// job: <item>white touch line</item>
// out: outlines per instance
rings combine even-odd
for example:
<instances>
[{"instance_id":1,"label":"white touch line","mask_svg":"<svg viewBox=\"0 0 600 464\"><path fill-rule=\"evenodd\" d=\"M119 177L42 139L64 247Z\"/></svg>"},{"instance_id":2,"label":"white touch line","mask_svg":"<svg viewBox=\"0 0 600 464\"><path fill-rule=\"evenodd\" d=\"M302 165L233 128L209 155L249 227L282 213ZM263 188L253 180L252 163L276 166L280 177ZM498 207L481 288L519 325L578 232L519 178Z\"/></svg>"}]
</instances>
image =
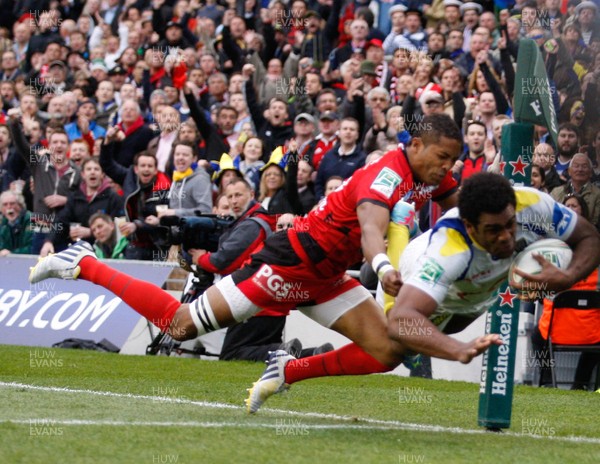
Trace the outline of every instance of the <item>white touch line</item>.
<instances>
[{"instance_id":1,"label":"white touch line","mask_svg":"<svg viewBox=\"0 0 600 464\"><path fill-rule=\"evenodd\" d=\"M363 418L311 412L303 412L278 409L262 408L262 412L276 413L303 417L336 420L355 423L360 422L367 425L345 424L335 425L303 424L299 426L316 429L362 429L397 430L435 432L471 435L489 433L482 429L465 429L458 427L450 427ZM64 387L52 387L33 385L11 382L0 382L0 387L25 389L50 392L81 394L109 397L148 400L169 403L184 404L219 409L241 410L246 408L225 403L198 401L179 398L156 396L141 395L81 389L72 389ZM8 422L30 424L32 420L47 421L51 424L60 423L66 425L104 425L123 426L127 425L152 426L233 427L261 427L274 428L272 424L248 423L175 422L107 421L36 419L29 420L5 420L0 423ZM573 436L557 436L528 434L506 431L496 436L523 437L537 439L545 439L569 442L600 444L600 438ZM290 427L288 424L282 427Z\"/></svg>"},{"instance_id":2,"label":"white touch line","mask_svg":"<svg viewBox=\"0 0 600 464\"><path fill-rule=\"evenodd\" d=\"M397 430L397 427L389 426L365 425L339 424L305 424L300 422L280 423L266 423L218 422L207 422L189 421L185 422L131 421L86 420L76 419L61 419L39 418L12 420L0 420L0 424L4 423L23 424L38 427L53 427L59 425L90 425L113 426L140 426L163 427L186 427L217 428L226 427L284 429L354 429L381 430Z\"/></svg>"}]
</instances>

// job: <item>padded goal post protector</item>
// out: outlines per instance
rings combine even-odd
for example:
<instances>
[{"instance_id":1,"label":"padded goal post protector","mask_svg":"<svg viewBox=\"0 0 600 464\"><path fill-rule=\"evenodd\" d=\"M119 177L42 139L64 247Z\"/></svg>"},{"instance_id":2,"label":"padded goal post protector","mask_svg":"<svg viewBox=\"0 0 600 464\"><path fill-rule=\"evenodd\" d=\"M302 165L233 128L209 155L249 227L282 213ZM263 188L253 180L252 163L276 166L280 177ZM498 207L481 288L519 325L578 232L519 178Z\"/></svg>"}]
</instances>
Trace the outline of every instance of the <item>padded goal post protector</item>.
<instances>
[{"instance_id":1,"label":"padded goal post protector","mask_svg":"<svg viewBox=\"0 0 600 464\"><path fill-rule=\"evenodd\" d=\"M504 345L493 345L483 354L479 401L478 425L491 429L509 428L511 421L514 379L515 360L517 344L520 301L506 282L501 285L496 302L488 311L486 322L486 333L500 334ZM524 123L513 123L502 126L502 174L510 180L513 185L530 185L531 168L533 153L533 140L534 128L532 124Z\"/></svg>"}]
</instances>

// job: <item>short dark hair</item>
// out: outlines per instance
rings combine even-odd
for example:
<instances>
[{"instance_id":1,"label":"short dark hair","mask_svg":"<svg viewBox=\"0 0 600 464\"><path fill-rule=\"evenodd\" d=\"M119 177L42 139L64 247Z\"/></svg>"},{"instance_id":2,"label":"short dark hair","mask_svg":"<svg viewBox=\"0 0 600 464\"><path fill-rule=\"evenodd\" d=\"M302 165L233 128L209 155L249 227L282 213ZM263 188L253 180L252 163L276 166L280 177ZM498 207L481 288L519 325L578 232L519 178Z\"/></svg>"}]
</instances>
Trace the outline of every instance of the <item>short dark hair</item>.
<instances>
[{"instance_id":1,"label":"short dark hair","mask_svg":"<svg viewBox=\"0 0 600 464\"><path fill-rule=\"evenodd\" d=\"M83 171L86 165L90 163L94 163L101 167L100 158L96 156L92 156L84 159L81 165L81 170ZM102 168L101 168L102 172L103 172Z\"/></svg>"},{"instance_id":2,"label":"short dark hair","mask_svg":"<svg viewBox=\"0 0 600 464\"><path fill-rule=\"evenodd\" d=\"M231 180L228 185L234 185L238 183L242 183L249 189L247 190L253 191L255 190L253 186L251 186L249 182L246 179L238 177Z\"/></svg>"},{"instance_id":3,"label":"short dark hair","mask_svg":"<svg viewBox=\"0 0 600 464\"><path fill-rule=\"evenodd\" d=\"M442 33L438 31L434 31L429 35L428 40L433 36L439 36L442 38L444 45L446 42L446 36Z\"/></svg>"},{"instance_id":4,"label":"short dark hair","mask_svg":"<svg viewBox=\"0 0 600 464\"><path fill-rule=\"evenodd\" d=\"M468 130L472 125L476 125L481 126L487 133L487 126L482 121L476 120L470 120L472 121L468 121L466 127L465 131L468 132Z\"/></svg>"},{"instance_id":5,"label":"short dark hair","mask_svg":"<svg viewBox=\"0 0 600 464\"><path fill-rule=\"evenodd\" d=\"M459 196L458 205L461 218L474 225L478 224L481 214L485 213L494 214L498 214L505 210L509 205L513 205L516 209L516 196L510 182L501 175L487 172L475 174L463 181Z\"/></svg>"},{"instance_id":6,"label":"short dark hair","mask_svg":"<svg viewBox=\"0 0 600 464\"><path fill-rule=\"evenodd\" d=\"M219 107L217 111L217 117L221 117L219 116L223 113L222 112L227 110L232 111L235 113L237 119L238 113L238 111L233 107L229 105L223 105Z\"/></svg>"},{"instance_id":7,"label":"short dark hair","mask_svg":"<svg viewBox=\"0 0 600 464\"><path fill-rule=\"evenodd\" d=\"M564 198L563 202L566 206L566 201L572 198L576 199L581 209L581 216L588 220L590 219L589 214L589 208L587 204L581 195L576 193L570 193Z\"/></svg>"},{"instance_id":8,"label":"short dark hair","mask_svg":"<svg viewBox=\"0 0 600 464\"><path fill-rule=\"evenodd\" d=\"M172 146L171 156L174 156L175 150L177 146L182 145L191 148L194 158L198 159L199 157L199 149L197 145L193 142L183 141L176 141Z\"/></svg>"},{"instance_id":9,"label":"short dark hair","mask_svg":"<svg viewBox=\"0 0 600 464\"><path fill-rule=\"evenodd\" d=\"M329 94L333 95L336 100L336 104L337 102L337 96L334 90L330 88L325 88L321 90L320 90L318 94L317 95L317 102L319 102L320 98L324 95Z\"/></svg>"},{"instance_id":10,"label":"short dark hair","mask_svg":"<svg viewBox=\"0 0 600 464\"><path fill-rule=\"evenodd\" d=\"M450 116L443 114L433 114L423 118L422 124L418 124L413 134L416 137L420 137L426 145L439 142L442 137L457 140L462 144L463 140L463 137L459 128Z\"/></svg>"},{"instance_id":11,"label":"short dark hair","mask_svg":"<svg viewBox=\"0 0 600 464\"><path fill-rule=\"evenodd\" d=\"M147 150L145 150L138 153L134 156L133 162L133 166L137 166L138 160L142 157L146 157L153 158L155 162L155 166L157 166L157 160L155 154Z\"/></svg>"},{"instance_id":12,"label":"short dark hair","mask_svg":"<svg viewBox=\"0 0 600 464\"><path fill-rule=\"evenodd\" d=\"M64 128L64 127L61 123L59 127L54 127L49 123L47 127L53 128L52 129L53 131L51 136L48 138L51 139L56 134L61 134L67 137L68 140L68 135Z\"/></svg>"},{"instance_id":13,"label":"short dark hair","mask_svg":"<svg viewBox=\"0 0 600 464\"><path fill-rule=\"evenodd\" d=\"M577 126L569 122L565 122L561 124L560 123L557 133L559 133L563 130L576 133L576 134L579 139L579 132Z\"/></svg>"}]
</instances>

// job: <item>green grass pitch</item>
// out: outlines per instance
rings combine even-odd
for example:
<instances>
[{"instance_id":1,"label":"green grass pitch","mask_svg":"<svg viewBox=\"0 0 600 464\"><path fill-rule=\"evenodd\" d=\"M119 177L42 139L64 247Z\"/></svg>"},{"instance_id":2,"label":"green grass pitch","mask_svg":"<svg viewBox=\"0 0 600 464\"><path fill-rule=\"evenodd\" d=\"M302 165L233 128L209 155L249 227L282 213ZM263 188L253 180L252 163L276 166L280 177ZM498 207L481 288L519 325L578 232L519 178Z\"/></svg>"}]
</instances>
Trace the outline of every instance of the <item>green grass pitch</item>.
<instances>
[{"instance_id":1,"label":"green grass pitch","mask_svg":"<svg viewBox=\"0 0 600 464\"><path fill-rule=\"evenodd\" d=\"M511 463L600 463L600 394L525 387L516 387L511 428L502 435L483 431L477 424L478 384L406 378L386 375L316 379L295 384L289 392L273 397L257 415L248 416L242 406L246 388L262 373L263 365L256 363L203 361L181 358L124 356L86 351L0 346L0 463L150 463L311 463L467 463L488 462Z\"/></svg>"}]
</instances>

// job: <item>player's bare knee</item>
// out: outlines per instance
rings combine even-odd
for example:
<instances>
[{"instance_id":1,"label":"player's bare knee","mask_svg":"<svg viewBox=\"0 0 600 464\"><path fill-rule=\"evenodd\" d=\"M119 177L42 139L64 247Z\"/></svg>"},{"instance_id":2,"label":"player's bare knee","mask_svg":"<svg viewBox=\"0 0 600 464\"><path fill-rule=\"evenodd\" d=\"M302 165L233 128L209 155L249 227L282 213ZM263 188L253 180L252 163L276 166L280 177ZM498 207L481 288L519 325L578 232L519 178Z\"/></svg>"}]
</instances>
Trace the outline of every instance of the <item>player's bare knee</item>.
<instances>
[{"instance_id":1,"label":"player's bare knee","mask_svg":"<svg viewBox=\"0 0 600 464\"><path fill-rule=\"evenodd\" d=\"M399 327L399 323L397 318L393 318L388 316L388 320L387 331L388 339L395 342L401 342L400 335Z\"/></svg>"}]
</instances>

